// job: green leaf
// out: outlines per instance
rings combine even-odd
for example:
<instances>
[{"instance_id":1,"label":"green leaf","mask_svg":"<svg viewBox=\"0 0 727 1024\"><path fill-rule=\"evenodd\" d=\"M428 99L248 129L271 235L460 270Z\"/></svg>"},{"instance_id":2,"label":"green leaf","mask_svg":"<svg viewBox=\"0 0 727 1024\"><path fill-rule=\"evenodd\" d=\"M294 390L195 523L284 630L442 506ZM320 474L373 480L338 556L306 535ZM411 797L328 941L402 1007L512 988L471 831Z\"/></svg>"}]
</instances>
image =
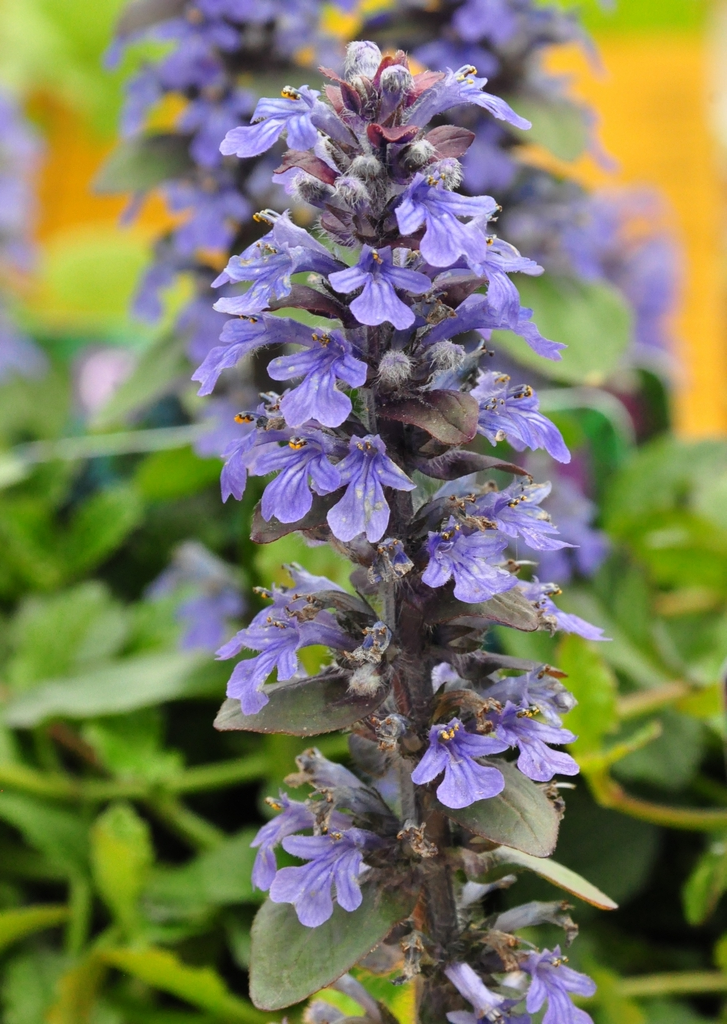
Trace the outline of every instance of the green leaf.
<instances>
[{"instance_id":1,"label":"green leaf","mask_svg":"<svg viewBox=\"0 0 727 1024\"><path fill-rule=\"evenodd\" d=\"M203 459L197 456L190 447L173 450L158 452L149 455L140 465L135 476L135 484L143 498L148 500L167 501L194 494L219 481L222 462L217 458Z\"/></svg>"},{"instance_id":2,"label":"green leaf","mask_svg":"<svg viewBox=\"0 0 727 1024\"><path fill-rule=\"evenodd\" d=\"M139 925L138 901L147 880L154 857L149 828L146 822L141 819L131 805L124 803L116 803L108 807L96 820L91 830L91 862L97 888L115 918L129 935L133 935Z\"/></svg>"},{"instance_id":3,"label":"green leaf","mask_svg":"<svg viewBox=\"0 0 727 1024\"><path fill-rule=\"evenodd\" d=\"M620 989L620 978L615 974L599 965L588 963L585 968L597 985L598 1024L646 1024L646 1017L641 1007L634 1001L622 995ZM669 1024L677 1024L677 1022L669 1019Z\"/></svg>"},{"instance_id":4,"label":"green leaf","mask_svg":"<svg viewBox=\"0 0 727 1024\"><path fill-rule=\"evenodd\" d=\"M53 927L67 920L68 916L68 908L63 905L37 905L0 911L0 951L4 951L7 947L26 936L45 929Z\"/></svg>"},{"instance_id":5,"label":"green leaf","mask_svg":"<svg viewBox=\"0 0 727 1024\"><path fill-rule=\"evenodd\" d=\"M629 754L613 766L613 774L621 780L643 782L658 786L670 792L679 791L688 785L695 775L704 754L706 738L704 725L696 719L667 708L658 716L662 726L662 734L646 746Z\"/></svg>"},{"instance_id":6,"label":"green leaf","mask_svg":"<svg viewBox=\"0 0 727 1024\"><path fill-rule=\"evenodd\" d=\"M266 1024L266 1017L245 1001L230 993L221 977L209 967L199 968L186 965L171 952L160 948L150 947L142 950L119 949L103 950L100 955L105 963L129 974L152 987L168 993L195 1006L220 1016L225 1020L239 1022L243 1024Z\"/></svg>"},{"instance_id":7,"label":"green leaf","mask_svg":"<svg viewBox=\"0 0 727 1024\"><path fill-rule=\"evenodd\" d=\"M630 313L621 295L610 285L600 282L583 282L550 276L535 278L521 276L517 281L521 304L534 310L533 319L544 336L568 345L560 361L543 360L518 337L505 331L493 331L493 344L512 355L521 364L564 383L598 385L604 382L616 369L630 342L631 330Z\"/></svg>"},{"instance_id":8,"label":"green leaf","mask_svg":"<svg viewBox=\"0 0 727 1024\"><path fill-rule=\"evenodd\" d=\"M345 675L327 673L288 683L281 683L264 688L270 702L255 715L242 715L239 699L226 699L214 721L214 727L220 731L238 730L265 733L281 733L302 737L318 735L348 728L377 709L387 696L387 688L383 686L372 696L357 696L349 692Z\"/></svg>"},{"instance_id":9,"label":"green leaf","mask_svg":"<svg viewBox=\"0 0 727 1024\"><path fill-rule=\"evenodd\" d=\"M487 601L476 604L467 604L456 599L451 592L443 594L439 592L431 601L430 621L455 626L462 626L471 629L485 629L495 624L505 625L521 631L531 632L539 629L540 621L536 610L520 591L514 589L496 595Z\"/></svg>"},{"instance_id":10,"label":"green leaf","mask_svg":"<svg viewBox=\"0 0 727 1024\"><path fill-rule=\"evenodd\" d=\"M135 489L127 484L118 484L99 491L84 503L71 521L70 528L63 545L70 571L75 574L92 569L116 550L141 520L143 512L141 500Z\"/></svg>"},{"instance_id":11,"label":"green leaf","mask_svg":"<svg viewBox=\"0 0 727 1024\"><path fill-rule=\"evenodd\" d=\"M122 778L139 778L158 783L171 777L182 767L182 756L176 751L162 748L164 724L160 707L150 707L84 724L82 736L95 750L101 762L115 775Z\"/></svg>"},{"instance_id":12,"label":"green leaf","mask_svg":"<svg viewBox=\"0 0 727 1024\"><path fill-rule=\"evenodd\" d=\"M559 159L570 162L576 160L588 147L590 136L590 109L565 98L544 99L518 96L515 102L517 113L531 121L533 126L529 130L511 129L523 143L540 144Z\"/></svg>"},{"instance_id":13,"label":"green leaf","mask_svg":"<svg viewBox=\"0 0 727 1024\"><path fill-rule=\"evenodd\" d=\"M65 966L65 958L63 954L46 950L34 950L18 955L5 965L2 988L3 1018L4 1024L47 1024L46 1012L54 996L56 984Z\"/></svg>"},{"instance_id":14,"label":"green leaf","mask_svg":"<svg viewBox=\"0 0 727 1024\"><path fill-rule=\"evenodd\" d=\"M580 875L569 868L549 858L535 857L517 850L504 848L496 852L499 863L523 867L546 879L558 887L603 910L617 910L617 904L599 889Z\"/></svg>"},{"instance_id":15,"label":"green leaf","mask_svg":"<svg viewBox=\"0 0 727 1024\"><path fill-rule=\"evenodd\" d=\"M403 885L391 890L377 890L373 885L364 883L362 887L363 901L358 910L350 913L335 905L332 917L322 925L314 929L300 925L293 905L265 902L256 916L252 931L252 958L250 976L250 993L254 1004L264 1010L273 1011L297 1003L336 980L381 942L395 925L410 915L416 903L416 894Z\"/></svg>"},{"instance_id":16,"label":"green leaf","mask_svg":"<svg viewBox=\"0 0 727 1024\"><path fill-rule=\"evenodd\" d=\"M405 400L387 403L379 408L378 414L383 417L419 427L444 444L453 445L465 444L473 439L477 430L479 408L475 399L469 394L452 391L429 391L421 394L417 399Z\"/></svg>"},{"instance_id":17,"label":"green leaf","mask_svg":"<svg viewBox=\"0 0 727 1024\"><path fill-rule=\"evenodd\" d=\"M203 854L181 868L156 870L145 890L144 902L154 920L172 920L204 913L212 908L249 902L259 902L260 894L253 889L251 875L256 852L249 846L257 833L257 829L246 829L222 843L219 847Z\"/></svg>"},{"instance_id":18,"label":"green leaf","mask_svg":"<svg viewBox=\"0 0 727 1024\"><path fill-rule=\"evenodd\" d=\"M727 844L723 836L711 841L705 853L700 857L682 889L682 899L686 920L692 926L698 926L704 923L714 912L721 897L727 889Z\"/></svg>"},{"instance_id":19,"label":"green leaf","mask_svg":"<svg viewBox=\"0 0 727 1024\"><path fill-rule=\"evenodd\" d=\"M171 179L183 178L192 172L194 165L189 153L189 138L173 132L164 132L127 139L121 142L106 160L94 182L94 191L98 193L139 192L147 191Z\"/></svg>"},{"instance_id":20,"label":"green leaf","mask_svg":"<svg viewBox=\"0 0 727 1024\"><path fill-rule=\"evenodd\" d=\"M514 765L501 761L491 763L501 771L505 779L505 788L502 793L491 799L479 801L465 808L453 809L440 804L440 809L448 817L472 832L500 845L511 847L536 857L547 857L554 851L557 841L559 822L558 815L552 803L538 786L520 772Z\"/></svg>"},{"instance_id":21,"label":"green leaf","mask_svg":"<svg viewBox=\"0 0 727 1024\"><path fill-rule=\"evenodd\" d=\"M48 596L32 595L22 604L11 626L11 640L13 652L6 669L8 681L14 689L25 689L40 680L86 670L116 654L126 639L128 622L123 609L113 601L105 585L96 581L87 581L73 588Z\"/></svg>"},{"instance_id":22,"label":"green leaf","mask_svg":"<svg viewBox=\"0 0 727 1024\"><path fill-rule=\"evenodd\" d=\"M27 843L44 854L52 865L57 865L67 874L85 874L88 866L88 829L84 822L75 814L27 796L11 793L3 793L0 802L0 819L11 825L21 832Z\"/></svg>"},{"instance_id":23,"label":"green leaf","mask_svg":"<svg viewBox=\"0 0 727 1024\"><path fill-rule=\"evenodd\" d=\"M5 721L14 727L27 728L57 716L80 719L111 715L153 705L196 693L194 671L202 662L202 656L179 652L135 657L122 660L106 668L68 679L51 680L23 693L9 703L5 713Z\"/></svg>"},{"instance_id":24,"label":"green leaf","mask_svg":"<svg viewBox=\"0 0 727 1024\"><path fill-rule=\"evenodd\" d=\"M563 637L558 649L557 664L568 675L567 686L579 702L567 716L567 728L576 734L579 739L571 746L575 755L600 749L604 737L617 727L617 713L616 704L618 689L616 678L595 645L574 634Z\"/></svg>"}]
</instances>

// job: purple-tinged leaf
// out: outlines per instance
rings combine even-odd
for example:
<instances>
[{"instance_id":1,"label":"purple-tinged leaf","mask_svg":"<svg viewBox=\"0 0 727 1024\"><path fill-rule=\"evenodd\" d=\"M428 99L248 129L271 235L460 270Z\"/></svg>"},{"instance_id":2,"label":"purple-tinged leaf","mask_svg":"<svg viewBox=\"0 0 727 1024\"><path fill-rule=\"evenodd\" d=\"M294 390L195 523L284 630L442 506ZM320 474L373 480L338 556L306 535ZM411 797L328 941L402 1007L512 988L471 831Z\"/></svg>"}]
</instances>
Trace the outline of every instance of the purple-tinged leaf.
<instances>
[{"instance_id":1,"label":"purple-tinged leaf","mask_svg":"<svg viewBox=\"0 0 727 1024\"><path fill-rule=\"evenodd\" d=\"M464 155L476 137L474 133L464 128L452 125L444 125L435 128L426 135L425 139L433 145L439 158L458 158Z\"/></svg>"},{"instance_id":2,"label":"purple-tinged leaf","mask_svg":"<svg viewBox=\"0 0 727 1024\"><path fill-rule=\"evenodd\" d=\"M304 309L313 314L341 320L345 326L350 326L355 322L345 305L332 297L326 295L316 289L306 285L294 284L289 294L283 298L270 303L269 309L273 311L290 308L297 308Z\"/></svg>"},{"instance_id":3,"label":"purple-tinged leaf","mask_svg":"<svg viewBox=\"0 0 727 1024\"><path fill-rule=\"evenodd\" d=\"M301 925L292 904L266 901L258 912L252 927L252 950L250 976L250 996L256 1007L271 1012L298 1003L313 993L329 986L384 940L393 927L412 913L417 901L417 888L403 875L399 880L390 872L389 887L380 890L371 880L362 885L363 902L355 912L347 912L337 904L327 922L314 929Z\"/></svg>"},{"instance_id":4,"label":"purple-tinged leaf","mask_svg":"<svg viewBox=\"0 0 727 1024\"><path fill-rule=\"evenodd\" d=\"M389 403L378 410L380 416L419 427L444 444L455 445L467 443L473 439L477 431L477 423L479 408L475 399L468 394L452 391L441 390L422 393L420 397Z\"/></svg>"},{"instance_id":5,"label":"purple-tinged leaf","mask_svg":"<svg viewBox=\"0 0 727 1024\"><path fill-rule=\"evenodd\" d=\"M260 502L256 505L251 526L251 540L257 544L268 544L297 531L305 532L323 528L328 536L328 528L325 516L337 499L336 495L341 493L336 491L335 494L323 496L313 495L313 502L310 510L304 518L295 523L283 523L273 516L269 521L264 520L261 513Z\"/></svg>"},{"instance_id":6,"label":"purple-tinged leaf","mask_svg":"<svg viewBox=\"0 0 727 1024\"><path fill-rule=\"evenodd\" d=\"M300 168L310 175L327 184L332 185L338 176L337 172L324 161L309 151L288 149L283 155L281 165L275 170L274 174L280 174L292 168Z\"/></svg>"},{"instance_id":7,"label":"purple-tinged leaf","mask_svg":"<svg viewBox=\"0 0 727 1024\"><path fill-rule=\"evenodd\" d=\"M376 694L363 697L348 692L346 673L328 672L309 678L274 685L264 689L269 701L256 715L242 715L239 700L226 699L213 724L218 731L247 731L259 733L281 733L294 736L309 737L349 728L376 710L387 696L387 688L382 686Z\"/></svg>"},{"instance_id":8,"label":"purple-tinged leaf","mask_svg":"<svg viewBox=\"0 0 727 1024\"><path fill-rule=\"evenodd\" d=\"M544 793L542 788L523 775L513 764L498 759L488 762L502 773L505 779L505 787L502 793L490 799L477 802L465 808L453 809L440 805L440 809L451 819L470 831L500 845L519 850L534 857L543 858L550 856L556 845L559 826L559 816L553 804Z\"/></svg>"},{"instance_id":9,"label":"purple-tinged leaf","mask_svg":"<svg viewBox=\"0 0 727 1024\"><path fill-rule=\"evenodd\" d=\"M520 591L516 589L497 594L487 601L476 604L470 604L458 601L451 593L438 589L435 597L430 601L431 609L429 621L474 629L485 629L494 624L504 625L523 631L532 632L539 628L540 620L536 610Z\"/></svg>"},{"instance_id":10,"label":"purple-tinged leaf","mask_svg":"<svg viewBox=\"0 0 727 1024\"><path fill-rule=\"evenodd\" d=\"M419 128L415 126L384 127L378 124L372 124L367 127L367 136L372 145L376 147L382 146L388 143L394 143L403 144L413 141L419 133Z\"/></svg>"},{"instance_id":11,"label":"purple-tinged leaf","mask_svg":"<svg viewBox=\"0 0 727 1024\"><path fill-rule=\"evenodd\" d=\"M528 471L514 464L502 460L494 456L488 456L473 452L462 450L453 450L431 459L417 458L413 460L415 468L431 478L443 480L453 480L474 473L489 470L499 470L510 473L529 476Z\"/></svg>"}]
</instances>

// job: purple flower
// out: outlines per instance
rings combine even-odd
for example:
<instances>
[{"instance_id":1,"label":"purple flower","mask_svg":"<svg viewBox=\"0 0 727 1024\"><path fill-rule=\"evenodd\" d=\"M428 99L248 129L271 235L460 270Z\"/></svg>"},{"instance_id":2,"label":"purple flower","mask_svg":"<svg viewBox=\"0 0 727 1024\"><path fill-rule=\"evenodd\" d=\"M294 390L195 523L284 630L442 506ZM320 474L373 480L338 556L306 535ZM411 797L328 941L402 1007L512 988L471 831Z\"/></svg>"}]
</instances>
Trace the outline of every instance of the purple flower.
<instances>
[{"instance_id":1,"label":"purple flower","mask_svg":"<svg viewBox=\"0 0 727 1024\"><path fill-rule=\"evenodd\" d=\"M182 543L175 549L172 562L146 590L147 597L155 599L172 594L192 592L192 596L181 603L177 610L177 618L185 624L185 631L181 639L181 649L201 649L213 651L221 644L228 633L229 620L238 617L245 607L236 581L228 566L199 542L190 540Z\"/></svg>"},{"instance_id":2,"label":"purple flower","mask_svg":"<svg viewBox=\"0 0 727 1024\"><path fill-rule=\"evenodd\" d=\"M520 751L517 763L519 770L534 781L547 782L556 774L572 776L578 774L579 768L575 760L567 753L552 750L547 743L564 744L574 742L577 737L566 729L536 721L533 717L534 711L526 707L519 707L508 701L502 712L490 716L495 725L495 735L510 747L517 747Z\"/></svg>"},{"instance_id":3,"label":"purple flower","mask_svg":"<svg viewBox=\"0 0 727 1024\"><path fill-rule=\"evenodd\" d=\"M364 437L353 436L350 441L350 453L336 466L342 484L347 484L346 492L339 502L328 512L327 519L334 536L343 541L349 541L360 534L365 533L368 540L373 543L382 538L388 525L390 512L383 490L385 486L404 491L413 490L417 487L387 455L384 443L378 435L368 435Z\"/></svg>"},{"instance_id":4,"label":"purple flower","mask_svg":"<svg viewBox=\"0 0 727 1024\"><path fill-rule=\"evenodd\" d=\"M194 132L194 137L190 146L190 155L197 164L204 168L216 168L221 162L220 143L228 131L238 124L241 118L249 115L252 109L253 98L249 92L236 89L223 99L215 99L211 100L199 97L188 104L184 111L179 123L180 129L186 132Z\"/></svg>"},{"instance_id":5,"label":"purple flower","mask_svg":"<svg viewBox=\"0 0 727 1024\"><path fill-rule=\"evenodd\" d=\"M496 46L500 46L508 41L517 32L518 22L515 8L510 0L468 0L465 4L457 9L452 19L453 26L462 39L471 42L488 39Z\"/></svg>"},{"instance_id":6,"label":"purple flower","mask_svg":"<svg viewBox=\"0 0 727 1024\"><path fill-rule=\"evenodd\" d=\"M526 1005L528 1012L533 1013L539 1011L547 999L548 1004L543 1020L543 1024L593 1024L592 1018L584 1011L572 1004L569 993L587 997L593 996L596 990L596 984L586 975L566 966L567 958L562 956L559 945L553 951L545 950L541 953L532 952L522 963L522 968L532 976L532 982L527 996Z\"/></svg>"},{"instance_id":7,"label":"purple flower","mask_svg":"<svg viewBox=\"0 0 727 1024\"><path fill-rule=\"evenodd\" d=\"M518 587L529 601L540 611L544 624L554 632L559 631L577 634L588 640L595 641L605 641L611 639L603 635L603 629L593 625L576 615L564 612L557 607L552 600L552 595L557 595L561 593L560 587L553 583L542 583L535 577L531 583L518 582Z\"/></svg>"},{"instance_id":8,"label":"purple flower","mask_svg":"<svg viewBox=\"0 0 727 1024\"><path fill-rule=\"evenodd\" d=\"M350 828L344 831L336 831L320 836L290 836L284 839L282 845L287 852L310 862L306 866L282 868L278 871L270 889L270 899L277 903L288 902L294 904L299 921L307 927L317 927L330 918L333 912L332 888L335 884L337 901L346 911L354 911L361 905L362 897L358 879L364 867L363 860L365 851L379 848L383 841L372 832L357 828Z\"/></svg>"},{"instance_id":9,"label":"purple flower","mask_svg":"<svg viewBox=\"0 0 727 1024\"><path fill-rule=\"evenodd\" d=\"M249 126L237 127L227 132L219 151L224 155L235 155L241 158L248 158L260 155L269 149L286 130L289 148L299 150L307 150L314 146L318 138L318 132L311 119L311 115L317 106L327 110L317 99L320 93L304 85L298 89L287 86L282 90L280 98L263 98L259 100Z\"/></svg>"},{"instance_id":10,"label":"purple flower","mask_svg":"<svg viewBox=\"0 0 727 1024\"><path fill-rule=\"evenodd\" d=\"M226 321L219 339L224 343L212 348L191 378L201 383L198 394L204 396L212 392L222 371L234 366L245 356L256 349L271 344L296 343L306 345L311 340L310 328L289 319L265 314Z\"/></svg>"},{"instance_id":11,"label":"purple flower","mask_svg":"<svg viewBox=\"0 0 727 1024\"><path fill-rule=\"evenodd\" d=\"M477 498L474 507L476 514L492 520L497 524L498 531L511 538L520 538L533 549L539 551L557 550L573 546L557 537L558 529L552 522L548 513L539 507L542 501L550 494L551 484L524 484L515 482L502 491L490 491Z\"/></svg>"},{"instance_id":12,"label":"purple flower","mask_svg":"<svg viewBox=\"0 0 727 1024\"><path fill-rule=\"evenodd\" d=\"M309 420L316 420L324 426L333 428L342 424L352 411L352 401L335 386L338 378L352 387L361 387L366 381L368 368L366 363L355 356L351 344L339 330L330 333L312 332L308 349L291 355L277 357L270 362L267 369L268 375L275 380L286 380L299 377L305 378L299 385L285 394L279 405L287 424L296 428Z\"/></svg>"},{"instance_id":13,"label":"purple flower","mask_svg":"<svg viewBox=\"0 0 727 1024\"><path fill-rule=\"evenodd\" d=\"M267 522L274 516L281 522L288 523L298 522L309 512L312 505L312 495L308 480L316 493L322 495L337 490L344 481L338 466L333 466L328 460L324 437L309 431L293 437L283 446L268 447L248 468L253 475L259 476L278 471L278 476L266 486L261 502L261 514Z\"/></svg>"},{"instance_id":14,"label":"purple flower","mask_svg":"<svg viewBox=\"0 0 727 1024\"><path fill-rule=\"evenodd\" d=\"M230 282L252 282L251 288L241 295L219 299L214 306L216 310L235 315L254 314L268 307L271 301L284 298L291 292L291 275L298 272L309 271L325 274L342 266L327 249L306 231L291 222L287 211L281 215L271 211L263 211L262 217L273 220L273 229L238 255L232 257L224 270L213 283L215 287Z\"/></svg>"},{"instance_id":15,"label":"purple flower","mask_svg":"<svg viewBox=\"0 0 727 1024\"><path fill-rule=\"evenodd\" d=\"M362 294L350 303L350 308L359 323L374 326L388 321L400 330L411 326L415 320L415 314L411 308L396 295L396 287L412 294L423 294L431 288L431 281L425 274L396 265L393 259L391 246L376 250L364 244L357 266L328 275L329 281L337 292L350 293L363 286Z\"/></svg>"},{"instance_id":16,"label":"purple flower","mask_svg":"<svg viewBox=\"0 0 727 1024\"><path fill-rule=\"evenodd\" d=\"M234 237L238 224L249 218L250 208L249 202L233 188L222 186L213 190L208 190L188 184L175 183L166 187L166 195L171 211L192 209L192 216L174 232L175 245L180 254L190 255L201 249L226 250Z\"/></svg>"},{"instance_id":17,"label":"purple flower","mask_svg":"<svg viewBox=\"0 0 727 1024\"><path fill-rule=\"evenodd\" d=\"M424 225L425 231L420 244L421 253L428 263L436 267L450 267L463 256L474 269L480 268L486 257L487 241L477 222L463 223L457 218L465 216L487 221L498 209L495 200L488 196L468 197L446 190L441 183L432 183L422 174L417 174L411 184L403 194L395 212L400 232L405 236L413 235Z\"/></svg>"},{"instance_id":18,"label":"purple flower","mask_svg":"<svg viewBox=\"0 0 727 1024\"><path fill-rule=\"evenodd\" d=\"M529 121L516 114L505 100L483 91L488 79L476 77L478 71L469 63L460 68L455 72L450 69L413 104L407 116L407 123L420 125L424 125L438 114L460 104L473 104L487 110L495 117L522 129L528 129L532 126Z\"/></svg>"},{"instance_id":19,"label":"purple flower","mask_svg":"<svg viewBox=\"0 0 727 1024\"><path fill-rule=\"evenodd\" d=\"M255 887L264 891L268 890L275 877L277 866L274 849L288 836L314 826L315 816L306 804L292 800L281 791L279 801L268 800L272 807L281 812L278 816L261 827L250 845L253 848L258 848L252 872L252 882Z\"/></svg>"},{"instance_id":20,"label":"purple flower","mask_svg":"<svg viewBox=\"0 0 727 1024\"><path fill-rule=\"evenodd\" d=\"M543 448L555 459L564 463L569 462L571 457L560 432L555 425L538 411L539 407L538 397L529 385L510 386L510 376L494 371L484 371L479 374L477 385L471 392L480 404L478 432L487 438L493 446L499 441L506 440L518 451Z\"/></svg>"},{"instance_id":21,"label":"purple flower","mask_svg":"<svg viewBox=\"0 0 727 1024\"><path fill-rule=\"evenodd\" d=\"M422 582L433 588L442 586L453 576L455 581L454 592L455 597L467 603L477 603L488 600L496 594L512 589L517 583L516 577L502 568L491 564L489 560L501 555L508 542L495 531L465 533L451 516L444 529L438 532L430 532L427 544L429 563L422 576Z\"/></svg>"},{"instance_id":22,"label":"purple flower","mask_svg":"<svg viewBox=\"0 0 727 1024\"><path fill-rule=\"evenodd\" d=\"M561 715L568 713L578 702L558 679L549 674L549 666L521 675L515 676L506 676L486 688L485 696L504 704L509 701L516 705L532 707L537 706L540 712L547 721L558 726L562 724Z\"/></svg>"},{"instance_id":23,"label":"purple flower","mask_svg":"<svg viewBox=\"0 0 727 1024\"><path fill-rule=\"evenodd\" d=\"M227 696L239 699L243 714L256 714L270 700L261 689L272 671L276 668L278 681L290 679L300 671L297 651L304 647L315 645L329 646L338 649L351 649L354 644L337 624L335 618L327 612L319 612L315 619L301 622L284 608L276 605L257 614L248 627L238 632L235 637L216 652L217 660L226 660L236 655L244 648L260 652L257 656L241 661L235 667L228 683Z\"/></svg>"},{"instance_id":24,"label":"purple flower","mask_svg":"<svg viewBox=\"0 0 727 1024\"><path fill-rule=\"evenodd\" d=\"M425 336L424 341L428 345L457 336L471 330L478 330L489 341L492 329L508 329L521 336L538 355L555 360L561 360L560 350L566 347L563 343L548 340L541 335L535 324L531 322L532 310L520 306L516 321L507 320L495 312L488 301L488 296L474 294L465 299L456 310L456 314L447 318L435 327Z\"/></svg>"},{"instance_id":25,"label":"purple flower","mask_svg":"<svg viewBox=\"0 0 727 1024\"><path fill-rule=\"evenodd\" d=\"M462 1011L450 1011L446 1015L451 1024L480 1024L487 1021L498 1021L502 1019L502 1015L499 1009L505 1001L503 997L489 990L470 966L463 963L454 963L444 969L446 975L458 991L473 1008L474 1012Z\"/></svg>"},{"instance_id":26,"label":"purple flower","mask_svg":"<svg viewBox=\"0 0 727 1024\"><path fill-rule=\"evenodd\" d=\"M412 774L412 781L418 784L429 783L444 771L444 777L437 789L437 798L446 806L453 808L463 808L479 800L492 798L500 793L504 787L503 775L495 768L482 766L474 759L490 754L503 752L508 744L495 736L485 736L467 732L459 718L454 718L445 725L434 725L429 732L429 747Z\"/></svg>"}]
</instances>

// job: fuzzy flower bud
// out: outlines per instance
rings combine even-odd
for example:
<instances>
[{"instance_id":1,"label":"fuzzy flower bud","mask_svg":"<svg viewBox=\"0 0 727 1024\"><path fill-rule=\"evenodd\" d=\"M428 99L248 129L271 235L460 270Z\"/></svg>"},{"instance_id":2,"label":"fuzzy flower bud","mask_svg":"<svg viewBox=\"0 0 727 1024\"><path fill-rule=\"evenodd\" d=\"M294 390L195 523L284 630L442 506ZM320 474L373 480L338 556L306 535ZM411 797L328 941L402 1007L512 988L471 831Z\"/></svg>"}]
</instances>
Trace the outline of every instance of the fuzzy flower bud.
<instances>
[{"instance_id":1,"label":"fuzzy flower bud","mask_svg":"<svg viewBox=\"0 0 727 1024\"><path fill-rule=\"evenodd\" d=\"M358 177L347 175L338 178L335 183L335 196L351 209L358 209L365 206L370 200L370 196L367 188L363 181Z\"/></svg>"},{"instance_id":2,"label":"fuzzy flower bud","mask_svg":"<svg viewBox=\"0 0 727 1024\"><path fill-rule=\"evenodd\" d=\"M373 155L362 155L354 159L349 168L349 174L364 181L370 181L382 176L384 173L384 168L380 161Z\"/></svg>"},{"instance_id":3,"label":"fuzzy flower bud","mask_svg":"<svg viewBox=\"0 0 727 1024\"><path fill-rule=\"evenodd\" d=\"M424 139L422 139L414 142L405 149L402 160L404 167L413 172L417 171L430 164L436 158L436 150L432 143Z\"/></svg>"},{"instance_id":4,"label":"fuzzy flower bud","mask_svg":"<svg viewBox=\"0 0 727 1024\"><path fill-rule=\"evenodd\" d=\"M291 195L294 200L301 201L314 206L319 206L329 200L333 191L329 185L308 174L302 172L295 177L290 187Z\"/></svg>"},{"instance_id":5,"label":"fuzzy flower bud","mask_svg":"<svg viewBox=\"0 0 727 1024\"><path fill-rule=\"evenodd\" d=\"M393 65L382 72L380 80L382 92L389 95L403 96L413 85L413 79L409 70L401 65Z\"/></svg>"},{"instance_id":6,"label":"fuzzy flower bud","mask_svg":"<svg viewBox=\"0 0 727 1024\"><path fill-rule=\"evenodd\" d=\"M347 46L344 68L344 76L350 83L355 77L364 76L372 79L381 63L382 55L380 49L371 41L354 41Z\"/></svg>"},{"instance_id":7,"label":"fuzzy flower bud","mask_svg":"<svg viewBox=\"0 0 727 1024\"><path fill-rule=\"evenodd\" d=\"M462 346L450 341L446 340L434 343L430 348L428 354L432 364L439 370L445 371L449 371L457 369L463 364L465 357L465 352Z\"/></svg>"},{"instance_id":8,"label":"fuzzy flower bud","mask_svg":"<svg viewBox=\"0 0 727 1024\"><path fill-rule=\"evenodd\" d=\"M461 184L463 176L462 166L458 160L450 157L438 161L435 166L430 169L432 174L436 175L441 182L444 188L451 191L455 189Z\"/></svg>"},{"instance_id":9,"label":"fuzzy flower bud","mask_svg":"<svg viewBox=\"0 0 727 1024\"><path fill-rule=\"evenodd\" d=\"M412 361L408 355L402 351L388 351L382 356L379 366L379 379L382 386L387 390L399 388L411 377Z\"/></svg>"},{"instance_id":10,"label":"fuzzy flower bud","mask_svg":"<svg viewBox=\"0 0 727 1024\"><path fill-rule=\"evenodd\" d=\"M376 667L370 664L363 664L354 671L349 679L348 690L358 696L370 696L376 693L382 685L382 679Z\"/></svg>"}]
</instances>

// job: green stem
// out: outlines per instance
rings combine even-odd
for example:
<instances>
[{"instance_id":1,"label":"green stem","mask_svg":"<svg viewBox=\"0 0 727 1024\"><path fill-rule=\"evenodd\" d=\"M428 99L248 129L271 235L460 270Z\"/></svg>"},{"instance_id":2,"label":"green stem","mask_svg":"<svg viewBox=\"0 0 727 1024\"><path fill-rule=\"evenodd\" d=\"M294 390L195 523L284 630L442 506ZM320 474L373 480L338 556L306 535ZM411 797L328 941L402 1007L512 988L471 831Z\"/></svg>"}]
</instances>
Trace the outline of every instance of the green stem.
<instances>
[{"instance_id":1,"label":"green stem","mask_svg":"<svg viewBox=\"0 0 727 1024\"><path fill-rule=\"evenodd\" d=\"M43 772L21 764L8 763L0 765L0 788L6 787L44 798L77 801L103 801L115 799L144 799L157 788L144 780L84 780L56 771ZM265 756L254 755L238 759L188 769L165 782L164 789L171 794L179 794L213 790L264 777L268 768L268 760Z\"/></svg>"},{"instance_id":2,"label":"green stem","mask_svg":"<svg viewBox=\"0 0 727 1024\"><path fill-rule=\"evenodd\" d=\"M184 447L192 443L197 439L204 428L196 424L192 425L103 434L88 434L82 436L32 442L16 446L10 453L23 463L30 464L58 460L70 461L104 456L158 451Z\"/></svg>"},{"instance_id":3,"label":"green stem","mask_svg":"<svg viewBox=\"0 0 727 1024\"><path fill-rule=\"evenodd\" d=\"M593 753L575 755L584 774L591 772L599 772L616 763L629 754L641 749L661 736L663 730L660 721L653 721L637 731L625 741L603 750Z\"/></svg>"},{"instance_id":4,"label":"green stem","mask_svg":"<svg viewBox=\"0 0 727 1024\"><path fill-rule=\"evenodd\" d=\"M202 852L208 850L217 848L227 837L225 833L185 806L175 798L167 796L161 796L146 799L145 804L156 817L193 848Z\"/></svg>"},{"instance_id":5,"label":"green stem","mask_svg":"<svg viewBox=\"0 0 727 1024\"><path fill-rule=\"evenodd\" d=\"M92 906L92 890L89 881L80 875L70 879L69 892L69 907L70 913L65 937L66 951L73 957L79 956L88 941L90 926Z\"/></svg>"},{"instance_id":6,"label":"green stem","mask_svg":"<svg viewBox=\"0 0 727 1024\"><path fill-rule=\"evenodd\" d=\"M691 995L711 993L727 992L727 974L715 971L705 971L703 972L676 972L621 979L618 984L619 995L629 998L649 997L667 995Z\"/></svg>"},{"instance_id":7,"label":"green stem","mask_svg":"<svg viewBox=\"0 0 727 1024\"><path fill-rule=\"evenodd\" d=\"M617 709L619 718L623 720L641 716L649 713L674 702L690 693L692 689L687 683L676 681L660 686L623 696L618 700Z\"/></svg>"},{"instance_id":8,"label":"green stem","mask_svg":"<svg viewBox=\"0 0 727 1024\"><path fill-rule=\"evenodd\" d=\"M710 831L727 828L727 810L698 809L669 806L657 804L630 795L605 772L593 772L586 777L595 800L602 806L660 826L683 830Z\"/></svg>"}]
</instances>

